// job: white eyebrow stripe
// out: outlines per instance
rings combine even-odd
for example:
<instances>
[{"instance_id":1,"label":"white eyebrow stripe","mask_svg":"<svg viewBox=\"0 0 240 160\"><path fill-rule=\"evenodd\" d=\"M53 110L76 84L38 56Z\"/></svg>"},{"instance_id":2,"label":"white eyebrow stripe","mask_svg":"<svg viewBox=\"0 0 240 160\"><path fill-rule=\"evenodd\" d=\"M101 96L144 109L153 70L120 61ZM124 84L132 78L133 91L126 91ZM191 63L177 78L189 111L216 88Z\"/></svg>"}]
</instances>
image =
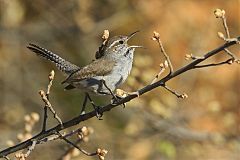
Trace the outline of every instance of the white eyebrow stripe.
<instances>
[{"instance_id":1,"label":"white eyebrow stripe","mask_svg":"<svg viewBox=\"0 0 240 160\"><path fill-rule=\"evenodd\" d=\"M115 45L118 41L116 41L110 45L109 48L110 48Z\"/></svg>"}]
</instances>

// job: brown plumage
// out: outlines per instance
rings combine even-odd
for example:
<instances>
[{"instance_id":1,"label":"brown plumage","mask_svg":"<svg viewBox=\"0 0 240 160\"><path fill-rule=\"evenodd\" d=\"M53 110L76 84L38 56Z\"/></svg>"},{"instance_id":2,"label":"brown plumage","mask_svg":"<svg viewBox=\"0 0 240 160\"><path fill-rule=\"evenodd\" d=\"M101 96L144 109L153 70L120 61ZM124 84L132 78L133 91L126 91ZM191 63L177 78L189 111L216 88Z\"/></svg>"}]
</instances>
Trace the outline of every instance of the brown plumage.
<instances>
[{"instance_id":1,"label":"brown plumage","mask_svg":"<svg viewBox=\"0 0 240 160\"><path fill-rule=\"evenodd\" d=\"M96 76L100 76L109 75L107 74L111 73L112 69L115 64L115 62L111 60L105 59L97 59L88 65L80 69L72 74L64 81L61 83L70 83L80 81L84 79L89 78Z\"/></svg>"}]
</instances>

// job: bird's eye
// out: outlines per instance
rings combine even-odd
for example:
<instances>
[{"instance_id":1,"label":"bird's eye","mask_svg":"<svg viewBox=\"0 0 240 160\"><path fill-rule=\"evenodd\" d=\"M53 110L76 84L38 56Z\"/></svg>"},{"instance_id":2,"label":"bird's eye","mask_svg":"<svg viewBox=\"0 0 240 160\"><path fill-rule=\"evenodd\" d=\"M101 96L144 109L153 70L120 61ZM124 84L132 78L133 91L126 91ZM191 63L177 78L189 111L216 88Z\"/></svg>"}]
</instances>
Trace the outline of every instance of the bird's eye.
<instances>
[{"instance_id":1,"label":"bird's eye","mask_svg":"<svg viewBox=\"0 0 240 160\"><path fill-rule=\"evenodd\" d=\"M120 40L119 43L122 44L125 42L122 40Z\"/></svg>"}]
</instances>

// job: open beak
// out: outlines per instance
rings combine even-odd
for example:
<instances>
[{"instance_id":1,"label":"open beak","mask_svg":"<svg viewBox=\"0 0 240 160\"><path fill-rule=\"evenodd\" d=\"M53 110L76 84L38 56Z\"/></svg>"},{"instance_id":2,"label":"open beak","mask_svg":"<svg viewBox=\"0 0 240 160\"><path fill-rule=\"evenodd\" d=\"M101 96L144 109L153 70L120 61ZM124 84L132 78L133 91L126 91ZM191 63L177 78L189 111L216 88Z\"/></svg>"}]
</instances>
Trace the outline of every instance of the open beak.
<instances>
[{"instance_id":1,"label":"open beak","mask_svg":"<svg viewBox=\"0 0 240 160\"><path fill-rule=\"evenodd\" d=\"M127 36L127 40L131 39L136 33L141 32L139 31L140 30L136 31Z\"/></svg>"},{"instance_id":2,"label":"open beak","mask_svg":"<svg viewBox=\"0 0 240 160\"><path fill-rule=\"evenodd\" d=\"M141 32L138 30L134 32L127 36L127 40L131 39L136 33ZM128 48L145 48L143 46L131 45L133 46L128 46Z\"/></svg>"}]
</instances>

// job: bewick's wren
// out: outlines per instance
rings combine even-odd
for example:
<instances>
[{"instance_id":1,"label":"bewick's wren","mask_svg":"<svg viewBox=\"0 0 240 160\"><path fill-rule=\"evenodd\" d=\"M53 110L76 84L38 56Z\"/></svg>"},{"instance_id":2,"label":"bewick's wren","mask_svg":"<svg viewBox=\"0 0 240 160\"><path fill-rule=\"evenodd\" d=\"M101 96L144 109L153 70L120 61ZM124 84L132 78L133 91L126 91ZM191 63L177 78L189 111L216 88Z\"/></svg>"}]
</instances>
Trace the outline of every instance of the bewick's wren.
<instances>
[{"instance_id":1,"label":"bewick's wren","mask_svg":"<svg viewBox=\"0 0 240 160\"><path fill-rule=\"evenodd\" d=\"M69 62L65 60L59 56L48 50L38 46L34 44L30 44L27 47L38 55L43 57L51 61L56 64L57 68L63 72L64 74L68 76L63 82L69 85L64 88L69 89L78 88L83 90L87 93L91 93L99 95L109 95L126 80L132 68L133 58L135 49L142 46L129 46L127 43L130 38L134 36L138 32L135 32L127 36L116 36L109 39L99 55L95 57L98 58L92 62L84 67L80 67Z\"/></svg>"}]
</instances>

